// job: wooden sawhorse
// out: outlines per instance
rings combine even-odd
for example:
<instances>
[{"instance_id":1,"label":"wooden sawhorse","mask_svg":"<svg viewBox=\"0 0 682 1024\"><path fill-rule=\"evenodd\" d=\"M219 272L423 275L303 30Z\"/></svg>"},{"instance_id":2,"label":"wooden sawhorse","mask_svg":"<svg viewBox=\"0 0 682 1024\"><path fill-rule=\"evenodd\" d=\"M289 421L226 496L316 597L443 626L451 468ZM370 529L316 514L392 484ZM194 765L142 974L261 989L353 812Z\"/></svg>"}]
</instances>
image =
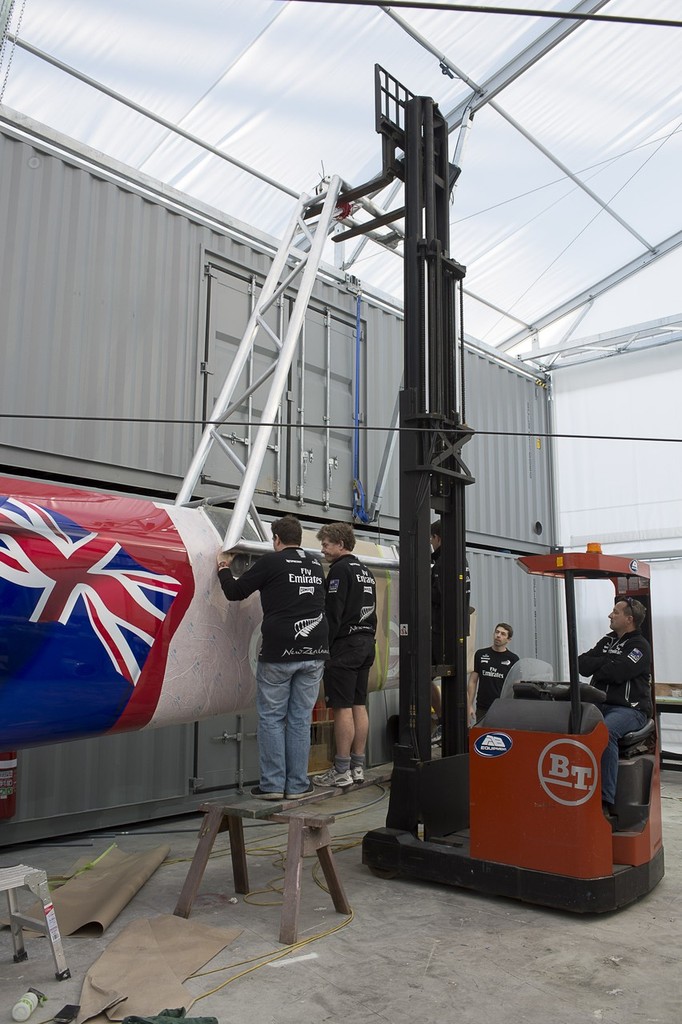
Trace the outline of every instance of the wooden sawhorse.
<instances>
[{"instance_id":1,"label":"wooden sawhorse","mask_svg":"<svg viewBox=\"0 0 682 1024\"><path fill-rule=\"evenodd\" d=\"M197 847L174 912L175 916L188 917L202 880L216 837L220 832L229 831L235 892L246 894L249 890L247 861L244 842L243 817L288 823L288 838L280 935L280 943L291 944L297 941L303 858L313 852L317 853L336 911L347 915L352 912L336 869L331 848L331 839L328 826L335 820L335 815L322 815L314 811L308 811L297 803L293 811L284 810L285 803L274 805L280 808L276 812L273 806L264 807L263 802L254 800L242 800L233 804L204 804L199 808L205 815L200 831Z\"/></svg>"},{"instance_id":2,"label":"wooden sawhorse","mask_svg":"<svg viewBox=\"0 0 682 1024\"><path fill-rule=\"evenodd\" d=\"M231 856L235 891L244 895L249 891L248 874L243 826L243 818L289 822L288 843L280 937L280 941L290 944L296 941L303 857L313 851L317 853L336 910L347 915L351 910L340 881L332 855L328 827L336 818L332 815L320 815L310 806L331 799L345 799L346 790L332 787L317 790L301 799L266 802L245 796L234 796L229 804L205 803L198 808L204 815L198 838L197 847L174 912L175 916L188 917L200 886L216 837L220 832L229 831ZM364 783L354 785L353 790L389 782L392 774L392 764L387 764L366 770Z\"/></svg>"}]
</instances>

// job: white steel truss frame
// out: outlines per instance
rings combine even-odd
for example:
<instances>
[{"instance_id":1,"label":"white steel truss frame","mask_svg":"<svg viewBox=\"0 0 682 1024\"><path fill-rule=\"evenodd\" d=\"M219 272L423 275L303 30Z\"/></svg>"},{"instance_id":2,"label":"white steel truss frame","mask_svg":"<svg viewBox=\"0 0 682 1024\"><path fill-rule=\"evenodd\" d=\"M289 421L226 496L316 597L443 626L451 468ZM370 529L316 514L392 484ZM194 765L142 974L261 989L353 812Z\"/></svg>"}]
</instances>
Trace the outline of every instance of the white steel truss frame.
<instances>
[{"instance_id":1,"label":"white steel truss frame","mask_svg":"<svg viewBox=\"0 0 682 1024\"><path fill-rule=\"evenodd\" d=\"M337 202L342 182L337 175L328 180L326 192L312 196L301 195L257 300L186 475L175 499L176 506L189 502L211 451L215 444L227 455L243 476L224 543L225 551L234 548L242 537L247 516L251 510L258 526L260 522L253 506L253 498L287 379L296 351L327 238L337 216ZM219 427L258 389L270 378L272 379L246 463L242 464L220 437ZM236 394L240 379L261 331L274 344L273 361L261 376L244 390ZM300 275L298 288L284 337L280 337L265 322L266 313ZM311 207L321 205L321 210L314 220L306 221L306 214Z\"/></svg>"}]
</instances>

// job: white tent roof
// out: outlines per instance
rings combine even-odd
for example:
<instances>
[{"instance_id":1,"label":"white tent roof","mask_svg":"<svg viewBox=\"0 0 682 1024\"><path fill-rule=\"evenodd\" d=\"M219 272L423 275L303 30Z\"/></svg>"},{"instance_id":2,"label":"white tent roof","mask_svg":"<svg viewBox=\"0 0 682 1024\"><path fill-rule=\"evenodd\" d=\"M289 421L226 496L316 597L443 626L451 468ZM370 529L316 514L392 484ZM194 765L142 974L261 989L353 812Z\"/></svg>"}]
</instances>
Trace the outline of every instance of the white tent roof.
<instances>
[{"instance_id":1,"label":"white tent roof","mask_svg":"<svg viewBox=\"0 0 682 1024\"><path fill-rule=\"evenodd\" d=\"M558 357L538 352L586 343L601 351L677 339L682 325L678 282L682 273L682 206L678 178L682 148L682 73L679 57L682 26L544 17L539 12L571 12L592 18L672 20L681 15L679 0L526 0L525 13L487 13L447 9L465 5L436 3L419 7L279 0L55 0L17 0L0 4L9 17L9 33L0 64L0 97L5 105L275 236L290 218L293 195L312 191L323 174L337 173L352 186L368 180L381 170L381 143L374 130L374 66L378 63L414 94L433 96L451 124L452 151L462 169L452 202L451 255L467 267L466 331L477 340L549 366ZM359 280L399 297L403 285L399 251L347 241L340 257ZM389 188L374 199L384 209L402 204ZM461 123L470 123L460 154ZM509 0L498 0L497 9L513 9Z\"/></svg>"}]
</instances>

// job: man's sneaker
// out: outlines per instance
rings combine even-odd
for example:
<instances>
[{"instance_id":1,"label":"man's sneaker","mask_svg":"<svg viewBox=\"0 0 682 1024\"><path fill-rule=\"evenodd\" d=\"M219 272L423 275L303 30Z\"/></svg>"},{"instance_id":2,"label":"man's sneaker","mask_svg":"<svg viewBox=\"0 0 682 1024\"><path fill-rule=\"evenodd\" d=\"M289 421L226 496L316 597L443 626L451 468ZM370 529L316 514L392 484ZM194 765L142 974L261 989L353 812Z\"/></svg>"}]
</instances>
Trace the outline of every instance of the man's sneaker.
<instances>
[{"instance_id":1,"label":"man's sneaker","mask_svg":"<svg viewBox=\"0 0 682 1024\"><path fill-rule=\"evenodd\" d=\"M315 788L312 782L309 782L308 787L304 791L295 793L287 792L285 795L287 800L297 800L309 795L314 792Z\"/></svg>"},{"instance_id":2,"label":"man's sneaker","mask_svg":"<svg viewBox=\"0 0 682 1024\"><path fill-rule=\"evenodd\" d=\"M354 784L360 784L365 781L364 768L361 766L355 766L351 768L351 776Z\"/></svg>"},{"instance_id":3,"label":"man's sneaker","mask_svg":"<svg viewBox=\"0 0 682 1024\"><path fill-rule=\"evenodd\" d=\"M259 786L251 788L251 794L252 796L263 800L280 801L284 798L283 792L263 791Z\"/></svg>"},{"instance_id":4,"label":"man's sneaker","mask_svg":"<svg viewBox=\"0 0 682 1024\"><path fill-rule=\"evenodd\" d=\"M442 740L442 726L438 725L431 737L431 743L435 745L441 744Z\"/></svg>"},{"instance_id":5,"label":"man's sneaker","mask_svg":"<svg viewBox=\"0 0 682 1024\"><path fill-rule=\"evenodd\" d=\"M339 772L332 766L328 771L322 774L313 776L313 782L315 786L329 788L333 787L346 788L353 785L353 780L350 770L343 772Z\"/></svg>"}]
</instances>

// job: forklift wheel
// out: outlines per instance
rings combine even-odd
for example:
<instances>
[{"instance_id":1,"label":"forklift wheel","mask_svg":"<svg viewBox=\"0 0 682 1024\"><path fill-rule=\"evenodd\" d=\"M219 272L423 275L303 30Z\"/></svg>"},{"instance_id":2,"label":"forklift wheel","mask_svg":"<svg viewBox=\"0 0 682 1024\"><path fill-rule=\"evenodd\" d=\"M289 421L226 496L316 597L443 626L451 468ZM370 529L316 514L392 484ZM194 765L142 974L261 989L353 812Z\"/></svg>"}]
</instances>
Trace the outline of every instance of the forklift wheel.
<instances>
[{"instance_id":1,"label":"forklift wheel","mask_svg":"<svg viewBox=\"0 0 682 1024\"><path fill-rule=\"evenodd\" d=\"M374 876L378 878L389 880L395 879L400 875L400 871L398 869L384 868L368 865L370 873Z\"/></svg>"}]
</instances>

